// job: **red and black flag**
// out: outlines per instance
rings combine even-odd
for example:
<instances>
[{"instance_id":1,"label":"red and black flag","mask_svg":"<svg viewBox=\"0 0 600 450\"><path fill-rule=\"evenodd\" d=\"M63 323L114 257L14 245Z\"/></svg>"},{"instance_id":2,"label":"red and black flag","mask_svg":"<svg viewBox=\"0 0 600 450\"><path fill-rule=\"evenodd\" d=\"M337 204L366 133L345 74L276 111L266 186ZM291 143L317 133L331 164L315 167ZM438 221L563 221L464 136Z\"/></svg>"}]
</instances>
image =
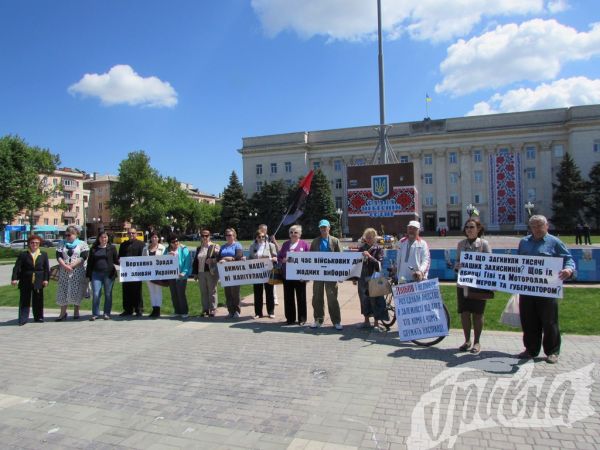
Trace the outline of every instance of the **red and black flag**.
<instances>
[{"instance_id":1,"label":"red and black flag","mask_svg":"<svg viewBox=\"0 0 600 450\"><path fill-rule=\"evenodd\" d=\"M302 215L306 201L306 199L310 192L310 189L313 176L313 170L311 170L300 183L298 188L294 196L291 204L286 212L282 221L282 225L288 225L293 223Z\"/></svg>"}]
</instances>

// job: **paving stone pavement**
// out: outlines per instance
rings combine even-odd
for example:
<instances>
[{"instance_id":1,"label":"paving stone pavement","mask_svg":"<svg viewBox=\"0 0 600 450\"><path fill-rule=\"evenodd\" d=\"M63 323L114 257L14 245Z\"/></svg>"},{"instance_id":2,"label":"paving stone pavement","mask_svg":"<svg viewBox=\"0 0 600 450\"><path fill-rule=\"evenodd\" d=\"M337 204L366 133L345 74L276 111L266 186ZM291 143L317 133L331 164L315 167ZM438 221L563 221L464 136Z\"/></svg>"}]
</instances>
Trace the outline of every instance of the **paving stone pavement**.
<instances>
[{"instance_id":1,"label":"paving stone pavement","mask_svg":"<svg viewBox=\"0 0 600 450\"><path fill-rule=\"evenodd\" d=\"M23 449L174 449L178 448L237 449L408 449L430 447L468 449L600 448L600 337L564 336L562 353L558 365L550 365L538 358L535 363L520 361L511 357L522 349L519 333L483 332L483 351L477 356L455 351L462 342L459 330L433 348L422 348L398 340L397 333L378 333L357 328L360 318L352 283L342 283L340 289L345 330L336 332L330 324L316 331L301 326L282 326L282 305L277 307L277 320L251 320L252 302L246 299L241 320L191 318L186 322L172 318L131 320L50 322L15 327L16 308L0 308L0 448Z\"/></svg>"}]
</instances>

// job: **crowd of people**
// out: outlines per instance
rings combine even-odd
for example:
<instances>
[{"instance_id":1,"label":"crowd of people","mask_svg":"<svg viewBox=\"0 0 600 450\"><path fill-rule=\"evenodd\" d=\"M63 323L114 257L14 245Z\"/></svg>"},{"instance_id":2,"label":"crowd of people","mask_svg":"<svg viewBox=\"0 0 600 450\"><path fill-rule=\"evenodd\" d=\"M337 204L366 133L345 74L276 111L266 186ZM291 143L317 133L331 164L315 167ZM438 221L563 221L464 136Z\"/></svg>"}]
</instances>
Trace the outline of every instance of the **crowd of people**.
<instances>
[{"instance_id":1,"label":"crowd of people","mask_svg":"<svg viewBox=\"0 0 600 450\"><path fill-rule=\"evenodd\" d=\"M129 230L129 239L116 250L105 231L100 231L91 248L79 238L77 228L70 226L56 252L58 267L56 302L61 308L57 321L68 320L68 305L73 305L73 320L80 319L80 304L85 297L92 296L92 314L89 320L110 320L112 311L112 291L120 259L124 257L167 255L175 256L180 273L176 279L147 282L152 310L150 318L161 317L162 287L168 285L175 315L185 319L190 314L186 292L189 277L198 281L203 317L215 317L217 309L218 264L246 259L235 230L231 228L225 230L225 244L212 243L210 230L201 230L201 242L193 257L187 246L181 244L176 235L169 235L166 248L157 233L150 233L147 244L137 240L135 227ZM307 321L306 281L285 279L286 264L291 252L341 252L340 240L330 234L331 226L327 219L319 221L320 234L309 243L302 239L302 226L294 225L289 228L289 239L280 245L274 237L268 237L266 224L259 226L249 250L249 259L268 259L279 267L283 275L284 311L286 323L304 326ZM521 294L519 306L525 351L519 354L520 358L535 358L543 349L548 363L557 363L561 345L557 299ZM12 275L12 284L20 288L18 324L26 325L32 306L34 322L43 322L44 289L49 283L51 272L47 253L40 251L41 237L33 235L28 238L28 249L18 256ZM362 270L356 284L364 321L360 327L381 331L380 322L388 319L385 298L381 296L370 296L369 281L376 273L381 273L384 250L378 242L376 229L367 228L355 250L362 253ZM391 274L398 283L418 282L427 279L431 262L428 244L419 234L421 223L413 220L408 223L406 234L398 243L396 260ZM457 311L460 316L465 340L458 350L480 353L486 301L494 293L457 285ZM544 216L534 215L529 220L531 234L521 240L518 249L520 255L562 257L563 267L559 274L560 279L565 280L575 276L575 263L567 247L556 237L548 233L548 221ZM313 328L321 328L325 318L325 298L330 319L336 330L343 330L337 281L315 281L312 285ZM492 252L489 243L484 238L484 225L475 217L470 217L463 226L464 239L457 246L457 262L463 252ZM253 284L255 318L265 317L274 318L276 300L274 286L270 283ZM123 311L119 316L143 316L142 281L123 282ZM240 285L223 287L229 319L240 316ZM104 307L100 315L101 294L104 293ZM459 261L454 270L460 270Z\"/></svg>"}]
</instances>

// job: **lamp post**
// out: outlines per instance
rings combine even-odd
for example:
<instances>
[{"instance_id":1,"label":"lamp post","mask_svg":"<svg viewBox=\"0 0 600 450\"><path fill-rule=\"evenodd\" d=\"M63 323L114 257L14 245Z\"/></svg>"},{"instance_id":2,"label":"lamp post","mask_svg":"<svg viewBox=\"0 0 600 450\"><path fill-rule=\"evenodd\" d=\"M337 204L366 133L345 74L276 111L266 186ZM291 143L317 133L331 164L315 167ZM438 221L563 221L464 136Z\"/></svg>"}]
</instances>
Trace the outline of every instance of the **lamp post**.
<instances>
[{"instance_id":1,"label":"lamp post","mask_svg":"<svg viewBox=\"0 0 600 450\"><path fill-rule=\"evenodd\" d=\"M248 212L249 222L249 230L250 238L253 238L253 234L252 233L251 228L255 226L256 220L256 219L258 215L257 211L253 210L252 210Z\"/></svg>"},{"instance_id":2,"label":"lamp post","mask_svg":"<svg viewBox=\"0 0 600 450\"><path fill-rule=\"evenodd\" d=\"M337 208L336 213L338 216L339 232L339 236L341 239L342 235L342 216L343 212L341 208Z\"/></svg>"},{"instance_id":3,"label":"lamp post","mask_svg":"<svg viewBox=\"0 0 600 450\"><path fill-rule=\"evenodd\" d=\"M533 208L534 210L535 206L531 201L528 201L524 206L527 211L529 219L532 216Z\"/></svg>"}]
</instances>

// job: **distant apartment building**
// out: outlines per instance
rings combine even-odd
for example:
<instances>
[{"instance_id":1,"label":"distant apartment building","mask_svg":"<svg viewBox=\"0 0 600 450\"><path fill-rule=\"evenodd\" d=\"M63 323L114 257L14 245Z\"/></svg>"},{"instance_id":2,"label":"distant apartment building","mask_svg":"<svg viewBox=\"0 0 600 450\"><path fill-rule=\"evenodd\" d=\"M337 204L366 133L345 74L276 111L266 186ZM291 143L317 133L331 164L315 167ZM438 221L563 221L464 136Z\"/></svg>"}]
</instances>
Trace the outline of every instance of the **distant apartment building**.
<instances>
[{"instance_id":1,"label":"distant apartment building","mask_svg":"<svg viewBox=\"0 0 600 450\"><path fill-rule=\"evenodd\" d=\"M111 186L118 181L118 176L112 175L101 175L94 173L87 176L84 182L85 188L89 190L90 194L89 208L87 214L87 225L91 235L97 235L99 229L102 228L108 231L120 231L129 226L128 222L124 223L113 219L111 215L109 203L111 195Z\"/></svg>"},{"instance_id":2,"label":"distant apartment building","mask_svg":"<svg viewBox=\"0 0 600 450\"><path fill-rule=\"evenodd\" d=\"M190 183L180 182L181 187L187 194L191 198L199 203L205 203L213 205L218 202L218 197L211 194L205 193L196 188Z\"/></svg>"}]
</instances>

